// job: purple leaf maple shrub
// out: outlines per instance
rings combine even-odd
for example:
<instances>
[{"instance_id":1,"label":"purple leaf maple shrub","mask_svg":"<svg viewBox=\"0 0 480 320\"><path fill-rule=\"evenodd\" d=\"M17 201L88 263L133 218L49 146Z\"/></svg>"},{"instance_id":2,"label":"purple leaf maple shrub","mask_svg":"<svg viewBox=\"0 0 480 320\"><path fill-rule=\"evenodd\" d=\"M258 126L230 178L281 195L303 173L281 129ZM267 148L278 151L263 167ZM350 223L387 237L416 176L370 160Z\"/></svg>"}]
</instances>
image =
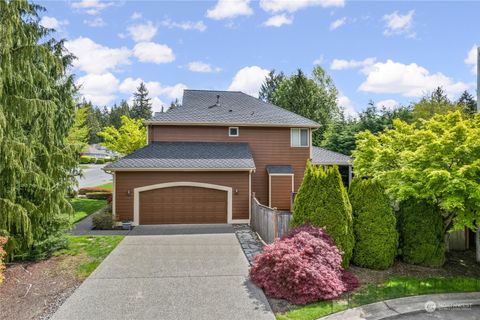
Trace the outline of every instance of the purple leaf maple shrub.
<instances>
[{"instance_id":1,"label":"purple leaf maple shrub","mask_svg":"<svg viewBox=\"0 0 480 320\"><path fill-rule=\"evenodd\" d=\"M323 229L310 226L300 226L281 239L276 239L272 244L265 246L263 252L255 257L250 273L251 278L259 287L263 288L269 297L285 299L296 304L305 304L321 300L334 299L346 291L350 291L358 287L358 281L353 274L345 272L341 265L342 261L342 255L331 238Z\"/></svg>"}]
</instances>

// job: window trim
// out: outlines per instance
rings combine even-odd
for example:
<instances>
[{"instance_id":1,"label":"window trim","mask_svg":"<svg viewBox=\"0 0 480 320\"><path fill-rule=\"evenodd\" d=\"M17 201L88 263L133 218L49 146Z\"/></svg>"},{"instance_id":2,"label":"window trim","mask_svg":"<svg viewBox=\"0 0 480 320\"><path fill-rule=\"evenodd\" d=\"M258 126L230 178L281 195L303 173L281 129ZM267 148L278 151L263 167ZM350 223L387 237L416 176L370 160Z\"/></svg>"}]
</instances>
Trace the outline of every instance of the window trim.
<instances>
[{"instance_id":1,"label":"window trim","mask_svg":"<svg viewBox=\"0 0 480 320\"><path fill-rule=\"evenodd\" d=\"M294 148L306 148L310 147L311 140L311 136L310 129L308 128L291 128L290 139L291 141L290 146ZM305 145L301 145L301 132L302 130L306 130L307 132L307 144ZM298 130L300 136L298 137L300 138L299 143L300 141L299 145L294 145L293 140L294 130Z\"/></svg>"},{"instance_id":2,"label":"window trim","mask_svg":"<svg viewBox=\"0 0 480 320\"><path fill-rule=\"evenodd\" d=\"M238 137L239 135L239 127L229 127L228 129L228 133L229 137ZM235 129L237 130L237 134L236 135L232 135L231 133L231 129Z\"/></svg>"}]
</instances>

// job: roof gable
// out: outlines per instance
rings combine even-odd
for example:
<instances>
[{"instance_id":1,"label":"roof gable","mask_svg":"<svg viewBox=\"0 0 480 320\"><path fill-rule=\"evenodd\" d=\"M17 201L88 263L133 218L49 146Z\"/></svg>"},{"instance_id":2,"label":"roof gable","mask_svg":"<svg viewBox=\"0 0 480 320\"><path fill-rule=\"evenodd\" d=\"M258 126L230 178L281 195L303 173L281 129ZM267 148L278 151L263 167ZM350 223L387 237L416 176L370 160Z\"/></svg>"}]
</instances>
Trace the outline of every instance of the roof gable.
<instances>
[{"instance_id":1,"label":"roof gable","mask_svg":"<svg viewBox=\"0 0 480 320\"><path fill-rule=\"evenodd\" d=\"M168 124L213 125L274 126L297 127L309 127L316 128L320 126L318 123L289 111L258 99L239 91L222 91L200 90L184 90L183 101L183 106L161 113L156 113L152 120L146 122L149 123Z\"/></svg>"}]
</instances>

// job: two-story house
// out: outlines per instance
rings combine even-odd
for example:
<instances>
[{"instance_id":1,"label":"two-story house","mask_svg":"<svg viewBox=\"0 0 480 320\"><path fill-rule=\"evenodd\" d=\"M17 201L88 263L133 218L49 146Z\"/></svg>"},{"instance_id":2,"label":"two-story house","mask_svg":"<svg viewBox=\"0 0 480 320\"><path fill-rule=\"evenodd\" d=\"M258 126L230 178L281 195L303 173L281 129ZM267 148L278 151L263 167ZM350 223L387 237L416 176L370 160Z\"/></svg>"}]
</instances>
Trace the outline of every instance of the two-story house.
<instances>
[{"instance_id":1,"label":"two-story house","mask_svg":"<svg viewBox=\"0 0 480 320\"><path fill-rule=\"evenodd\" d=\"M134 225L149 224L249 223L252 191L262 204L284 210L290 210L292 193L297 191L302 181L305 168L308 158L315 164L332 165L349 165L350 157L312 146L312 132L321 125L308 119L240 92L195 90L184 90L183 106L161 113L156 113L152 120L146 121L148 145L108 165L103 169L113 174L113 214L117 220L132 220Z\"/></svg>"}]
</instances>

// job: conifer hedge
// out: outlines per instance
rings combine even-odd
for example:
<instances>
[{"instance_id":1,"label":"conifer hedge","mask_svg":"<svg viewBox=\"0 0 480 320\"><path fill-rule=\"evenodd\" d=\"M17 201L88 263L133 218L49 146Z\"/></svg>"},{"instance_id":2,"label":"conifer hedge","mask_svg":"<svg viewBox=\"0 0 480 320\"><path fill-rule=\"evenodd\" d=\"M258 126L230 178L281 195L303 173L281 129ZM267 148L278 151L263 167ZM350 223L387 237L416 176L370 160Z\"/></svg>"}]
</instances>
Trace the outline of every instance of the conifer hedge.
<instances>
[{"instance_id":1,"label":"conifer hedge","mask_svg":"<svg viewBox=\"0 0 480 320\"><path fill-rule=\"evenodd\" d=\"M309 161L306 168L302 184L295 198L291 226L294 227L306 224L324 228L328 234L332 237L340 251L343 251L343 266L348 267L351 258L354 245L354 240L352 220L352 209L337 166L328 167L318 166L312 166Z\"/></svg>"},{"instance_id":2,"label":"conifer hedge","mask_svg":"<svg viewBox=\"0 0 480 320\"><path fill-rule=\"evenodd\" d=\"M353 224L355 239L355 244L352 262L356 265L373 269L388 269L393 263L397 252L398 244L398 233L396 229L396 218L390 200L379 183L369 179L354 178L348 191L353 212Z\"/></svg>"},{"instance_id":3,"label":"conifer hedge","mask_svg":"<svg viewBox=\"0 0 480 320\"><path fill-rule=\"evenodd\" d=\"M424 202L419 202L415 200L401 202L400 209L398 226L400 231L400 247L402 258L407 263L415 264L432 267L439 267L443 265L445 261L445 253L444 230L442 217L438 212L439 209L435 206Z\"/></svg>"}]
</instances>

